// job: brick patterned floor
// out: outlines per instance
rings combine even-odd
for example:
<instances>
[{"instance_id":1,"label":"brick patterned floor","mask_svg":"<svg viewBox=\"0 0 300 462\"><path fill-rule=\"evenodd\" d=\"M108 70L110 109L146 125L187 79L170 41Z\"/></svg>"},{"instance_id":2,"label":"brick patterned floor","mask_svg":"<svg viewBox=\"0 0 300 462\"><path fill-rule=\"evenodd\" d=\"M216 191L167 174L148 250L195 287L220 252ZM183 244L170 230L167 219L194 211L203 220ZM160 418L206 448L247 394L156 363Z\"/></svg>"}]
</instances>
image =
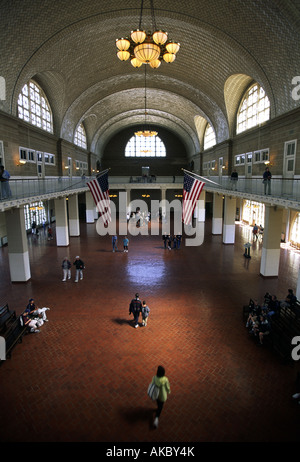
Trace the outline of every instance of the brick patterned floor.
<instances>
[{"instance_id":1,"label":"brick patterned floor","mask_svg":"<svg viewBox=\"0 0 300 462\"><path fill-rule=\"evenodd\" d=\"M265 279L259 276L261 244L254 244L250 261L243 257L244 243L249 239L249 230L240 224L236 226L236 245L223 245L221 236L211 236L211 225L208 220L205 227L205 242L199 247L183 247L178 251L163 250L160 236L130 236L129 254L123 254L121 242L117 253L112 253L111 238L98 236L94 224L81 224L81 238L70 238L69 248L56 248L55 240L48 242L42 233L37 242L33 236L28 237L32 277L28 283L14 284L9 281L7 248L0 248L0 300L5 301L20 314L30 297L34 297L38 305L50 307L49 322L42 327L40 333L25 336L23 342L15 348L11 359L5 361L0 368L1 403L0 408L0 440L8 442L143 442L200 442L299 441L300 407L292 401L298 364L284 365L277 356L264 347L259 347L248 337L242 321L242 307L252 296L261 299L267 290L283 298L289 286L296 288L300 255L282 248L279 278ZM158 429L151 428L155 407L146 395L146 389L159 364L164 365L171 384L171 393L163 411ZM134 329L128 314L128 305L137 290L151 309L148 327ZM73 261L78 253L86 263L83 281L75 284L73 274L71 281L62 282L60 264L65 255Z\"/></svg>"}]
</instances>

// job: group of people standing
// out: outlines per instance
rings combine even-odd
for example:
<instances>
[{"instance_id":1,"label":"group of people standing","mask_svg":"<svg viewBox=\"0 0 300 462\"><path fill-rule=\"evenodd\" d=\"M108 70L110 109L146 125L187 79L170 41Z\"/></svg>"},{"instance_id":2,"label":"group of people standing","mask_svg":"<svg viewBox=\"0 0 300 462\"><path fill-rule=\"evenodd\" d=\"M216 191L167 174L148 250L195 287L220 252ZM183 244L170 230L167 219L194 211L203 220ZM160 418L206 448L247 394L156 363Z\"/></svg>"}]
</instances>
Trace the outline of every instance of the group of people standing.
<instances>
[{"instance_id":1,"label":"group of people standing","mask_svg":"<svg viewBox=\"0 0 300 462\"><path fill-rule=\"evenodd\" d=\"M263 174L264 196L265 195L270 195L271 193L271 181L272 175L268 167L267 166ZM231 189L237 191L238 174L235 168L231 174L230 181L231 185Z\"/></svg>"},{"instance_id":2,"label":"group of people standing","mask_svg":"<svg viewBox=\"0 0 300 462\"><path fill-rule=\"evenodd\" d=\"M85 268L84 262L81 260L79 256L76 256L75 260L72 265L74 265L76 270L75 277L75 282L78 282L79 277L81 281L83 278L83 271ZM63 278L62 280L64 283L67 279L71 279L71 267L72 267L71 263L67 257L65 257L62 263L63 274Z\"/></svg>"},{"instance_id":3,"label":"group of people standing","mask_svg":"<svg viewBox=\"0 0 300 462\"><path fill-rule=\"evenodd\" d=\"M180 234L171 236L173 235L165 233L164 233L162 237L162 239L164 243L164 248L166 249L167 247L170 251L173 247L173 249L180 249L181 242L182 240L182 235Z\"/></svg>"}]
</instances>

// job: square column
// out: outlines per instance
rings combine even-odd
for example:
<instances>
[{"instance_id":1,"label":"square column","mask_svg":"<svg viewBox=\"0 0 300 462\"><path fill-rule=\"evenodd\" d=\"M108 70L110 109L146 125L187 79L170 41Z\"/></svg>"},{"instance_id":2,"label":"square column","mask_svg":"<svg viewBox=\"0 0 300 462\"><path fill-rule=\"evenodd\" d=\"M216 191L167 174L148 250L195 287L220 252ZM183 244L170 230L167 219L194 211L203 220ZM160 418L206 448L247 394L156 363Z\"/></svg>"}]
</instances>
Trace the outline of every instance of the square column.
<instances>
[{"instance_id":1,"label":"square column","mask_svg":"<svg viewBox=\"0 0 300 462\"><path fill-rule=\"evenodd\" d=\"M26 233L25 224L24 207L22 206L19 208L14 208L5 212L6 225L8 242L8 251L10 274L12 282L25 282L31 278L30 266L28 250L27 234Z\"/></svg>"},{"instance_id":2,"label":"square column","mask_svg":"<svg viewBox=\"0 0 300 462\"><path fill-rule=\"evenodd\" d=\"M197 204L196 208L197 212L196 211L197 216L196 217L198 222L205 222L205 202L206 194L205 190L202 190L199 198L197 202Z\"/></svg>"},{"instance_id":3,"label":"square column","mask_svg":"<svg viewBox=\"0 0 300 462\"><path fill-rule=\"evenodd\" d=\"M86 223L94 223L95 219L95 211L94 213L95 203L93 197L90 191L88 191L85 193L86 205Z\"/></svg>"},{"instance_id":4,"label":"square column","mask_svg":"<svg viewBox=\"0 0 300 462\"><path fill-rule=\"evenodd\" d=\"M68 218L67 217L67 206L65 197L59 199L55 199L54 203L55 205L56 227L56 236L57 246L68 246L69 244Z\"/></svg>"},{"instance_id":5,"label":"square column","mask_svg":"<svg viewBox=\"0 0 300 462\"><path fill-rule=\"evenodd\" d=\"M223 195L218 193L214 193L213 196L213 208L212 229L212 234L215 235L221 235L222 233L223 217Z\"/></svg>"},{"instance_id":6,"label":"square column","mask_svg":"<svg viewBox=\"0 0 300 462\"><path fill-rule=\"evenodd\" d=\"M265 277L274 277L278 276L279 270L280 252L280 248L282 228L283 209L276 206L265 206L265 224L263 242L261 262L260 269L260 274Z\"/></svg>"},{"instance_id":7,"label":"square column","mask_svg":"<svg viewBox=\"0 0 300 462\"><path fill-rule=\"evenodd\" d=\"M236 205L236 199L235 197L225 196L224 210L224 214L223 237L223 243L226 244L234 244L235 240L235 227Z\"/></svg>"},{"instance_id":8,"label":"square column","mask_svg":"<svg viewBox=\"0 0 300 462\"><path fill-rule=\"evenodd\" d=\"M69 223L69 235L72 236L79 236L80 234L79 217L78 200L78 196L79 195L76 194L69 196L68 201Z\"/></svg>"}]
</instances>

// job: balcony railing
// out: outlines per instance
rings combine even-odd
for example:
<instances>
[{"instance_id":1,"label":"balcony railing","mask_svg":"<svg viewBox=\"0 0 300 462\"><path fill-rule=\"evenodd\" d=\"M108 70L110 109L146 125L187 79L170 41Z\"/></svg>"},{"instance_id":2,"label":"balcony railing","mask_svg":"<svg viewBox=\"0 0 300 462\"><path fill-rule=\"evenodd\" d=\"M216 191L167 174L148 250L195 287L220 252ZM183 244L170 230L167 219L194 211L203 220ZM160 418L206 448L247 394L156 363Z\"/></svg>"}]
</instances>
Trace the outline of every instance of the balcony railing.
<instances>
[{"instance_id":1,"label":"balcony railing","mask_svg":"<svg viewBox=\"0 0 300 462\"><path fill-rule=\"evenodd\" d=\"M0 202L11 201L22 199L28 199L46 195L54 197L60 193L65 193L67 196L67 191L84 191L87 187L87 183L92 177L85 177L81 178L77 177L70 178L66 177L57 177L55 178L9 179L9 185L11 193L9 197L0 196ZM125 176L115 176L109 175L109 181L110 189L125 187L130 187L134 188L135 186L148 188L160 187L166 184L168 188L183 189L183 176L167 176L147 177L139 176L135 177ZM237 194L250 194L264 196L264 185L261 178L241 178L234 184L230 178L224 176L220 177L207 177L206 186L208 190L237 191ZM271 194L272 198L285 199L300 204L300 179L290 179L272 178L271 183Z\"/></svg>"}]
</instances>

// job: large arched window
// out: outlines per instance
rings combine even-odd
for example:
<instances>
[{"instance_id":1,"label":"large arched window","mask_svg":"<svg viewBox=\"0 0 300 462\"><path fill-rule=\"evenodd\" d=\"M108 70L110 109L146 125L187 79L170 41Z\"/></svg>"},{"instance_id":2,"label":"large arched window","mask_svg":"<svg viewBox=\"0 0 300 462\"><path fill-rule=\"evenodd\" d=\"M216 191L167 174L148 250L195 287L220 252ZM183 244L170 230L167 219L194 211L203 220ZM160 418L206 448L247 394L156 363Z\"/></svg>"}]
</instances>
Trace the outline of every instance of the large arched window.
<instances>
[{"instance_id":1,"label":"large arched window","mask_svg":"<svg viewBox=\"0 0 300 462\"><path fill-rule=\"evenodd\" d=\"M86 134L85 129L82 123L77 127L74 138L74 143L78 146L83 148L84 149L88 148L87 147Z\"/></svg>"},{"instance_id":2,"label":"large arched window","mask_svg":"<svg viewBox=\"0 0 300 462\"><path fill-rule=\"evenodd\" d=\"M260 124L270 119L270 102L264 90L260 85L256 83L250 87L244 96L237 114L237 134Z\"/></svg>"},{"instance_id":3,"label":"large arched window","mask_svg":"<svg viewBox=\"0 0 300 462\"><path fill-rule=\"evenodd\" d=\"M34 82L31 80L26 84L24 85L20 94L18 98L18 117L23 120L32 124L48 132L53 133L53 123L52 112L50 106L46 97L42 89Z\"/></svg>"},{"instance_id":4,"label":"large arched window","mask_svg":"<svg viewBox=\"0 0 300 462\"><path fill-rule=\"evenodd\" d=\"M166 149L164 144L158 136L148 137L134 135L130 139L127 144L125 150L125 157L166 157Z\"/></svg>"},{"instance_id":5,"label":"large arched window","mask_svg":"<svg viewBox=\"0 0 300 462\"><path fill-rule=\"evenodd\" d=\"M216 143L216 138L214 130L212 126L208 123L205 130L204 137L204 149L207 149L215 145Z\"/></svg>"}]
</instances>

